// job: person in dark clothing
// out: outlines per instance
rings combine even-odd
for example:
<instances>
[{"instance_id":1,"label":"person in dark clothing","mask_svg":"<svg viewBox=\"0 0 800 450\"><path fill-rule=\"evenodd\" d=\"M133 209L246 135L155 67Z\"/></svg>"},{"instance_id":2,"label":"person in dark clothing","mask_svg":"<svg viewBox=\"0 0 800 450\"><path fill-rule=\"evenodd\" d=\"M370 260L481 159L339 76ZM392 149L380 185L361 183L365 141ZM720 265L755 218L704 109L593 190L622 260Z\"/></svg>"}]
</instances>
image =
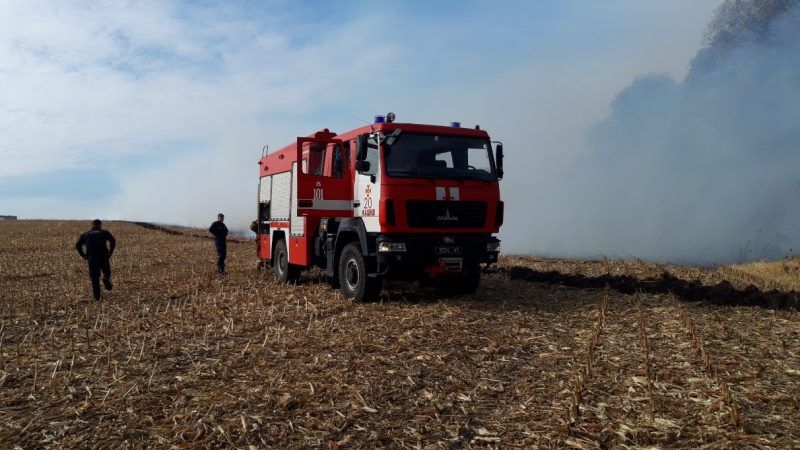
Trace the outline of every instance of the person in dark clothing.
<instances>
[{"instance_id":1,"label":"person in dark clothing","mask_svg":"<svg viewBox=\"0 0 800 450\"><path fill-rule=\"evenodd\" d=\"M102 272L102 280L105 287L109 291L113 289L111 278L110 258L115 250L116 244L116 240L109 231L102 229L102 223L99 219L95 219L92 223L92 228L87 232L81 235L76 244L76 248L80 256L88 262L89 273L91 281L94 299L99 301L101 298L100 277Z\"/></svg>"},{"instance_id":2,"label":"person in dark clothing","mask_svg":"<svg viewBox=\"0 0 800 450\"><path fill-rule=\"evenodd\" d=\"M228 234L228 230L224 223L224 215L220 213L217 220L210 226L209 231L214 237L214 239L217 255L217 269L219 273L225 273L225 260L227 255L226 240Z\"/></svg>"}]
</instances>

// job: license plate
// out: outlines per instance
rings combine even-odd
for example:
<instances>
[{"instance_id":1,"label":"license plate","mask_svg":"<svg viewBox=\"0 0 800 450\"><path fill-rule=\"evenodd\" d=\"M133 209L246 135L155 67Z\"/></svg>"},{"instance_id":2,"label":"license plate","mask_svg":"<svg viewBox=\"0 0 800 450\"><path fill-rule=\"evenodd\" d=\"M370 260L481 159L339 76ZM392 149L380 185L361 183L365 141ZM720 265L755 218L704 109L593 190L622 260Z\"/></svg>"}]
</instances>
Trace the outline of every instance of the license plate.
<instances>
[{"instance_id":1,"label":"license plate","mask_svg":"<svg viewBox=\"0 0 800 450\"><path fill-rule=\"evenodd\" d=\"M441 247L436 247L436 254L439 255L461 255L462 251L462 247L444 246L439 246Z\"/></svg>"}]
</instances>

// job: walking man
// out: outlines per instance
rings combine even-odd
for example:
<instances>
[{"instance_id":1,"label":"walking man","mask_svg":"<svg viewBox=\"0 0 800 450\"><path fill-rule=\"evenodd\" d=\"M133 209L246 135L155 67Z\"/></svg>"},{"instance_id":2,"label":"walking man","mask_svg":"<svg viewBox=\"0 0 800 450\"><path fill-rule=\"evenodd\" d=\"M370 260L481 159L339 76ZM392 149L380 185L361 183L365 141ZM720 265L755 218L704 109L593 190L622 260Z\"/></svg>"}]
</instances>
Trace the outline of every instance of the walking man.
<instances>
[{"instance_id":1,"label":"walking man","mask_svg":"<svg viewBox=\"0 0 800 450\"><path fill-rule=\"evenodd\" d=\"M218 220L216 221L210 226L209 231L214 237L215 246L218 258L217 261L217 270L220 274L225 272L225 260L227 255L226 240L228 234L228 230L224 223L224 215L220 212L218 215Z\"/></svg>"},{"instance_id":2,"label":"walking man","mask_svg":"<svg viewBox=\"0 0 800 450\"><path fill-rule=\"evenodd\" d=\"M100 279L102 271L102 280L105 287L109 291L113 289L111 278L110 258L115 250L116 240L109 231L102 229L102 223L98 218L92 221L92 228L87 232L81 235L76 244L76 248L81 257L85 259L88 263L89 273L91 281L94 299L99 301L101 297Z\"/></svg>"}]
</instances>

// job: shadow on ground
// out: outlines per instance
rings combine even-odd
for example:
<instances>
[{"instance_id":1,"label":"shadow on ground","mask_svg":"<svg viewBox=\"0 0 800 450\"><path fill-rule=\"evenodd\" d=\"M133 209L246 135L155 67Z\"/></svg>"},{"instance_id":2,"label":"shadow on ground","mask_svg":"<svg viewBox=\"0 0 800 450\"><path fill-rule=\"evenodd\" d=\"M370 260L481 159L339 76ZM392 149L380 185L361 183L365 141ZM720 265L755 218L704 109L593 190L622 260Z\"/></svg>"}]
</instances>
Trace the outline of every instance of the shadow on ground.
<instances>
[{"instance_id":1,"label":"shadow on ground","mask_svg":"<svg viewBox=\"0 0 800 450\"><path fill-rule=\"evenodd\" d=\"M776 290L762 291L752 285L742 290L734 288L727 280L713 285L705 285L696 280L684 280L664 271L660 277L641 279L625 275L604 275L591 277L580 274L566 274L555 271L538 271L522 266L514 266L509 268L498 268L497 272L504 273L511 279L537 283L554 284L577 288L592 289L602 289L607 285L612 289L625 294L632 294L638 291L654 294L662 294L671 293L684 301L705 301L715 305L738 306L756 306L772 309L787 309L796 310L800 309L798 293L794 291L786 292Z\"/></svg>"}]
</instances>

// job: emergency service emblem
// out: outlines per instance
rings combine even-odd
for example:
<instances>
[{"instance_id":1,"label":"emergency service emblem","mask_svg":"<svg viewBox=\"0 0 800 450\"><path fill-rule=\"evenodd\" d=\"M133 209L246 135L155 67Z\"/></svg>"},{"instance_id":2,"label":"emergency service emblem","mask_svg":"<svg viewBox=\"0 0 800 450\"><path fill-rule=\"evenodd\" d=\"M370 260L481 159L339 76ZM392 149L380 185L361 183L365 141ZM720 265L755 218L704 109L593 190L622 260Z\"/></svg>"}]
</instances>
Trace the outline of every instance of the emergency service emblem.
<instances>
[{"instance_id":1,"label":"emergency service emblem","mask_svg":"<svg viewBox=\"0 0 800 450\"><path fill-rule=\"evenodd\" d=\"M372 189L370 185L367 185L365 189L365 196L363 200L362 210L361 212L362 216L375 216L375 210L373 206L373 200L371 196Z\"/></svg>"}]
</instances>

